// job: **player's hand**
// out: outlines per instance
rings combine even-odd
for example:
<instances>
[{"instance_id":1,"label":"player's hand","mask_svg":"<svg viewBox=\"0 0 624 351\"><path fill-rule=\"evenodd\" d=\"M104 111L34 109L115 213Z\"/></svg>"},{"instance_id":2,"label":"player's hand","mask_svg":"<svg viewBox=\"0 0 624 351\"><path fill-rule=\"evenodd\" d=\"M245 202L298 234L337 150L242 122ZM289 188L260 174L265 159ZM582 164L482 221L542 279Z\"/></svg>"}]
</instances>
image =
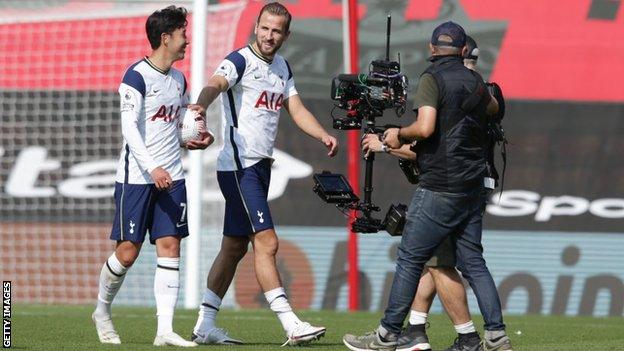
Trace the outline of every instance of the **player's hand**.
<instances>
[{"instance_id":1,"label":"player's hand","mask_svg":"<svg viewBox=\"0 0 624 351\"><path fill-rule=\"evenodd\" d=\"M206 109L204 109L201 105L195 104L189 104L187 107L187 109L193 110L198 112L201 115L205 117L206 115Z\"/></svg>"},{"instance_id":2,"label":"player's hand","mask_svg":"<svg viewBox=\"0 0 624 351\"><path fill-rule=\"evenodd\" d=\"M189 150L205 149L213 143L215 139L213 135L207 132L206 132L204 133L203 134L203 138L200 140L189 140L186 144L186 148Z\"/></svg>"},{"instance_id":3,"label":"player's hand","mask_svg":"<svg viewBox=\"0 0 624 351\"><path fill-rule=\"evenodd\" d=\"M321 138L321 142L326 146L329 151L327 155L330 157L334 157L337 153L338 149L338 142L336 138L328 134Z\"/></svg>"},{"instance_id":4,"label":"player's hand","mask_svg":"<svg viewBox=\"0 0 624 351\"><path fill-rule=\"evenodd\" d=\"M402 144L399 140L399 128L390 128L385 131L382 139L385 144L389 147L395 149L396 149L400 148Z\"/></svg>"},{"instance_id":5,"label":"player's hand","mask_svg":"<svg viewBox=\"0 0 624 351\"><path fill-rule=\"evenodd\" d=\"M370 152L379 152L382 150L382 146L383 144L379 138L380 137L376 134L365 134L362 139L361 143L362 147L362 151L364 152L366 158L367 157L368 157Z\"/></svg>"},{"instance_id":6,"label":"player's hand","mask_svg":"<svg viewBox=\"0 0 624 351\"><path fill-rule=\"evenodd\" d=\"M166 190L170 188L173 182L169 173L161 167L157 167L151 172L151 176L157 189L160 190Z\"/></svg>"}]
</instances>

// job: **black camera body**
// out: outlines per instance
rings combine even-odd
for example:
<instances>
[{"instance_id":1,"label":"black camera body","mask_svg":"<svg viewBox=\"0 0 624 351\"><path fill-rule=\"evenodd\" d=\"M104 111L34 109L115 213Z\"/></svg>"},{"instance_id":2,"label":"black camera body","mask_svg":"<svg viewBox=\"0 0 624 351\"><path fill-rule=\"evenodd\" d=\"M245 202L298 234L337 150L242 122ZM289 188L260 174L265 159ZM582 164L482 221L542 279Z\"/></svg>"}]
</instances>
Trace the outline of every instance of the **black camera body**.
<instances>
[{"instance_id":1,"label":"black camera body","mask_svg":"<svg viewBox=\"0 0 624 351\"><path fill-rule=\"evenodd\" d=\"M371 62L369 72L365 74L340 74L332 80L331 93L331 98L338 102L332 111L333 129L346 130L363 129L365 133L381 134L391 125L380 127L375 125L375 119L382 116L384 111L388 109L394 109L398 118L404 113L407 100L408 80L401 72L400 61L389 61L389 50L391 17L388 16L387 27L386 56L384 60L376 60ZM365 174L364 197L361 202L343 175L325 172L314 175L314 191L326 203L335 204L345 215L349 209L355 211L357 218L351 223L352 231L360 233L374 233L385 229L392 235L401 235L405 221L406 206L400 204L391 206L383 221L373 217L372 213L382 210L372 202L372 182L374 154L370 153L365 157L366 163ZM333 111L337 108L346 111L346 116L336 116Z\"/></svg>"},{"instance_id":2,"label":"black camera body","mask_svg":"<svg viewBox=\"0 0 624 351\"><path fill-rule=\"evenodd\" d=\"M408 79L400 72L400 62L391 61L387 60L376 60L371 63L371 68L368 74L341 74L332 79L331 98L339 103L335 107L346 111L346 115L341 117L332 114L334 129L343 130L362 129L362 119L368 120L382 115L384 110L394 108L396 113L400 117L405 111L407 97Z\"/></svg>"},{"instance_id":3,"label":"black camera body","mask_svg":"<svg viewBox=\"0 0 624 351\"><path fill-rule=\"evenodd\" d=\"M403 204L399 204L397 205L391 205L387 213L383 222L383 226L386 231L392 236L401 236L406 222L407 206Z\"/></svg>"}]
</instances>

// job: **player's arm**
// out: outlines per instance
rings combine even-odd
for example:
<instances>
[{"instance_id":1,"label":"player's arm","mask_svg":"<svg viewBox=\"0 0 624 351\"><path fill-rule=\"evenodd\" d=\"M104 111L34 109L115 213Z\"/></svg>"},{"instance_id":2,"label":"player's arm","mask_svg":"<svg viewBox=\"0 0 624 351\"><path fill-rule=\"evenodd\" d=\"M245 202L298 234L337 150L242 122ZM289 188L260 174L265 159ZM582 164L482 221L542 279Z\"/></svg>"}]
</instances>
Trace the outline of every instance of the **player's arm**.
<instances>
[{"instance_id":1,"label":"player's arm","mask_svg":"<svg viewBox=\"0 0 624 351\"><path fill-rule=\"evenodd\" d=\"M195 110L205 117L206 109L212 104L219 94L227 90L229 85L227 81L224 77L217 75L213 75L209 80L200 93L197 103L193 105L189 105L188 108ZM190 150L205 149L214 142L214 135L207 130L202 140L191 140L186 143L186 148Z\"/></svg>"},{"instance_id":2,"label":"player's arm","mask_svg":"<svg viewBox=\"0 0 624 351\"><path fill-rule=\"evenodd\" d=\"M201 106L205 111L214 101L220 94L233 87L240 82L244 74L246 66L246 60L241 54L236 51L234 51L227 56L220 64L212 76L202 90L198 98L197 105Z\"/></svg>"},{"instance_id":3,"label":"player's arm","mask_svg":"<svg viewBox=\"0 0 624 351\"><path fill-rule=\"evenodd\" d=\"M329 134L312 114L304 105L298 94L295 94L286 99L284 103L284 106L296 125L305 133L323 143L329 149L328 156L333 157L337 152L338 144L337 139Z\"/></svg>"},{"instance_id":4,"label":"player's arm","mask_svg":"<svg viewBox=\"0 0 624 351\"><path fill-rule=\"evenodd\" d=\"M136 77L125 78L119 90L121 97L121 124L122 134L129 148L129 151L141 167L149 172L155 184L158 189L166 189L172 184L172 180L168 172L164 170L161 166L157 164L147 148L138 127L139 120L143 117L144 91L144 86L136 82L138 73L134 72L137 74L131 73L128 75Z\"/></svg>"},{"instance_id":5,"label":"player's arm","mask_svg":"<svg viewBox=\"0 0 624 351\"><path fill-rule=\"evenodd\" d=\"M201 106L204 110L208 108L221 93L226 91L229 87L229 83L223 76L219 75L213 75L209 80L200 93L197 101L197 105Z\"/></svg>"}]
</instances>

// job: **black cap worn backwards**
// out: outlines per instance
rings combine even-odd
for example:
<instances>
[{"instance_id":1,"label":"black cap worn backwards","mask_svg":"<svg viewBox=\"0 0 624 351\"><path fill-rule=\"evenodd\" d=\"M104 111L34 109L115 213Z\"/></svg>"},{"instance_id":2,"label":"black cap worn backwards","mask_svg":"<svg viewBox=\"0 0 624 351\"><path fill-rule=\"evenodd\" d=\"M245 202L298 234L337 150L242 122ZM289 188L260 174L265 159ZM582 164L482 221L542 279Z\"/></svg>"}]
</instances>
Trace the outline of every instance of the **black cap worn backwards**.
<instances>
[{"instance_id":1,"label":"black cap worn backwards","mask_svg":"<svg viewBox=\"0 0 624 351\"><path fill-rule=\"evenodd\" d=\"M466 43L467 51L463 58L468 59L477 60L479 56L479 50L476 41L471 37L467 35L466 38Z\"/></svg>"},{"instance_id":2,"label":"black cap worn backwards","mask_svg":"<svg viewBox=\"0 0 624 351\"><path fill-rule=\"evenodd\" d=\"M466 35L464 30L459 24L449 21L441 24L435 28L432 34L431 40L431 44L437 46L449 46L461 48L466 44ZM445 38L440 39L440 36L447 36L453 41L444 40Z\"/></svg>"}]
</instances>

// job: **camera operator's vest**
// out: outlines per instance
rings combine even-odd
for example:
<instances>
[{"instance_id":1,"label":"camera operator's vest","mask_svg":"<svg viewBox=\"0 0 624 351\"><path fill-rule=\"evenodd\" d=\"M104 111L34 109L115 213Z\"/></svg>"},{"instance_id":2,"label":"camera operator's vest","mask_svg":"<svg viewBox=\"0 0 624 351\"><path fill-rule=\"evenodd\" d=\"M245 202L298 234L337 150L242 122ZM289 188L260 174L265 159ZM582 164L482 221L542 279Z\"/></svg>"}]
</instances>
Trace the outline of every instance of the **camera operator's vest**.
<instances>
[{"instance_id":1,"label":"camera operator's vest","mask_svg":"<svg viewBox=\"0 0 624 351\"><path fill-rule=\"evenodd\" d=\"M481 186L486 171L485 152L487 141L487 118L484 112L468 114L461 109L462 104L468 97L484 80L476 73L463 66L462 58L458 56L439 56L432 59L433 63L424 73L429 73L435 78L438 88L438 104L435 130L429 138L417 142L416 147L418 167L420 172L420 185L429 190L441 192L464 192L473 190Z\"/></svg>"}]
</instances>

